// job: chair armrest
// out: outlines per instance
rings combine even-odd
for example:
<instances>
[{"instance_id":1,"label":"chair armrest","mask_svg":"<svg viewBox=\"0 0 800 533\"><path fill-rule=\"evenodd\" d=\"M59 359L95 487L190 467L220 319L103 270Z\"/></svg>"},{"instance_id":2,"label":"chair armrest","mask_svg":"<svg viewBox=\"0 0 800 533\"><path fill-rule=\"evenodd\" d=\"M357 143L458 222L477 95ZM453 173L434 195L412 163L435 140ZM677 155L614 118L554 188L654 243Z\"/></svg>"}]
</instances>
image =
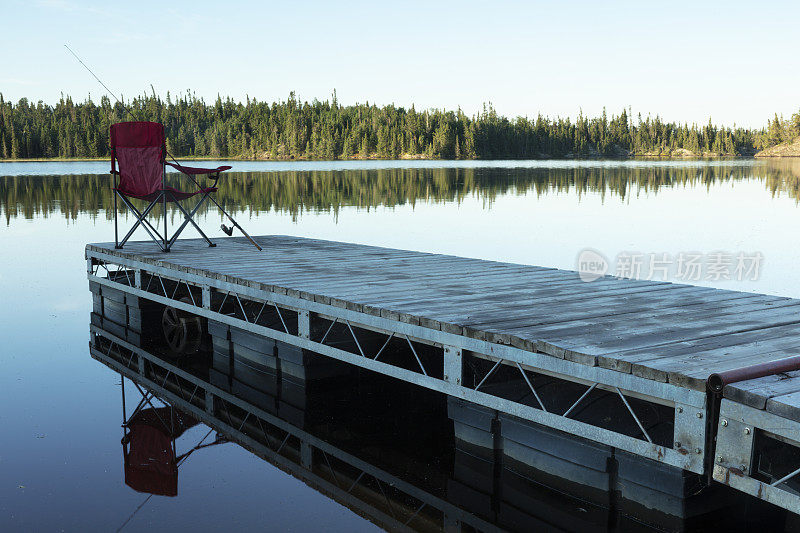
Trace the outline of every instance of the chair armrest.
<instances>
[{"instance_id":1,"label":"chair armrest","mask_svg":"<svg viewBox=\"0 0 800 533\"><path fill-rule=\"evenodd\" d=\"M185 166L175 163L166 162L166 164L176 169L182 173L189 175L204 175L219 174L220 172L228 170L232 168L231 166L221 166L211 169L207 168L191 167Z\"/></svg>"}]
</instances>

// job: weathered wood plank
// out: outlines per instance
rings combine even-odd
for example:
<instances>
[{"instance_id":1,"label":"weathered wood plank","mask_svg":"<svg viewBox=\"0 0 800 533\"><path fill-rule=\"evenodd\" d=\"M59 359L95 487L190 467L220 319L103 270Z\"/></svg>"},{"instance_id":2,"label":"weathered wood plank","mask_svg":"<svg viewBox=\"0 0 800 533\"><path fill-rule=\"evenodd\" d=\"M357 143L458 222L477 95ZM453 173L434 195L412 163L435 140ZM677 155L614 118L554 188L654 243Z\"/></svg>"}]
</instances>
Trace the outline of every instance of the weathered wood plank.
<instances>
[{"instance_id":1,"label":"weathered wood plank","mask_svg":"<svg viewBox=\"0 0 800 533\"><path fill-rule=\"evenodd\" d=\"M724 397L757 409L765 409L767 401L773 397L780 396L800 391L800 371L791 371L793 372L782 373L730 384L726 386L723 391Z\"/></svg>"},{"instance_id":2,"label":"weathered wood plank","mask_svg":"<svg viewBox=\"0 0 800 533\"><path fill-rule=\"evenodd\" d=\"M728 333L735 333L800 322L800 310L796 309L800 301L793 301L789 306L775 309L767 308L731 315L709 313L705 316L683 317L683 320L661 320L657 312L636 320L615 321L612 316L594 320L573 321L563 325L527 328L527 333L540 339L544 342L569 344L571 349L582 349L582 353L588 356L604 355L623 350L695 339Z\"/></svg>"},{"instance_id":3,"label":"weathered wood plank","mask_svg":"<svg viewBox=\"0 0 800 533\"><path fill-rule=\"evenodd\" d=\"M598 356L598 365L623 372L630 372L632 364L653 359L669 358L693 353L704 350L786 337L793 338L800 336L800 324L791 324L783 326L764 328L760 330L731 334L715 335L703 338L651 346L618 352L612 352L606 355Z\"/></svg>"},{"instance_id":4,"label":"weathered wood plank","mask_svg":"<svg viewBox=\"0 0 800 533\"><path fill-rule=\"evenodd\" d=\"M766 403L766 410L772 413L788 419L800 422L800 392L793 392L789 394L769 398Z\"/></svg>"},{"instance_id":5,"label":"weathered wood plank","mask_svg":"<svg viewBox=\"0 0 800 533\"><path fill-rule=\"evenodd\" d=\"M777 343L773 346L767 345L739 345L719 350L712 350L701 352L681 358L663 359L654 360L642 365L634 365L632 373L638 376L659 381L667 381L683 386L700 390L704 390L707 377L711 374L791 357L800 353L800 343L788 341L781 343Z\"/></svg>"}]
</instances>

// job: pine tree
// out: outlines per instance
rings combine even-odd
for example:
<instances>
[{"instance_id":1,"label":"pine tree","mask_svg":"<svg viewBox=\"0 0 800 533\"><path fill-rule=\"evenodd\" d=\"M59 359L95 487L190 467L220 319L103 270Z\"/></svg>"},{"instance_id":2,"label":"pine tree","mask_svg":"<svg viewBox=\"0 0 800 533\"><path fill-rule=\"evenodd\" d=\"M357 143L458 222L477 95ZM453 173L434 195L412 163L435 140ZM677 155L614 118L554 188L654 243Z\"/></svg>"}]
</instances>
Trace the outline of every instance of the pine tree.
<instances>
[{"instance_id":1,"label":"pine tree","mask_svg":"<svg viewBox=\"0 0 800 533\"><path fill-rule=\"evenodd\" d=\"M20 147L19 142L16 135L16 130L13 121L12 117L11 128L11 147L10 154L12 159L17 159L21 157Z\"/></svg>"}]
</instances>

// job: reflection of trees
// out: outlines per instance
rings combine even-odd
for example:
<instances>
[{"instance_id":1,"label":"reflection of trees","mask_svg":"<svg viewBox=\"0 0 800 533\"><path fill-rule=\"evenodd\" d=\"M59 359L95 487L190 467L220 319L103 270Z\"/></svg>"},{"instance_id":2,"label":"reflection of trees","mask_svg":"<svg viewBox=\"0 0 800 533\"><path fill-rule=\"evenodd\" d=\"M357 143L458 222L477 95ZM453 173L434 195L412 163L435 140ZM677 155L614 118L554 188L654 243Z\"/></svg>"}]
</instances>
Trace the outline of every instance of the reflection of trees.
<instances>
[{"instance_id":1,"label":"reflection of trees","mask_svg":"<svg viewBox=\"0 0 800 533\"><path fill-rule=\"evenodd\" d=\"M768 189L775 196L785 194L789 197L794 199L800 202L800 159L790 158L782 159L769 160L767 165L769 170L766 174L765 182Z\"/></svg>"},{"instance_id":2,"label":"reflection of trees","mask_svg":"<svg viewBox=\"0 0 800 533\"><path fill-rule=\"evenodd\" d=\"M463 198L474 195L489 204L499 195L533 193L538 196L550 193L599 193L624 199L633 194L657 192L659 188L701 184L708 187L715 183L755 178L762 180L772 194L785 194L800 200L800 161L771 161L751 166L747 165L670 166L555 168L474 168L401 169L327 171L231 172L221 181L217 199L227 208L239 213L271 211L286 212L297 218L304 211L336 211L343 206L369 208L429 202L460 202ZM64 176L26 176L0 177L0 207L7 218L45 216L59 213L73 220L81 213L109 218L113 199L108 175L68 175Z\"/></svg>"}]
</instances>

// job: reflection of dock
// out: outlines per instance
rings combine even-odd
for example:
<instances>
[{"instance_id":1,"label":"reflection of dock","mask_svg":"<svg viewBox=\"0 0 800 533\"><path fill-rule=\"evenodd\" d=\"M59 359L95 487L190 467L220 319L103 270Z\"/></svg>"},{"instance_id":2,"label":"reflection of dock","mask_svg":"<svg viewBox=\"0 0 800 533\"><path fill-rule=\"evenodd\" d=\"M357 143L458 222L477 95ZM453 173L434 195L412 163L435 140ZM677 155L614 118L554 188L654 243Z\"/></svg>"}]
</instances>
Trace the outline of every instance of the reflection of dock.
<instances>
[{"instance_id":1,"label":"reflection of dock","mask_svg":"<svg viewBox=\"0 0 800 533\"><path fill-rule=\"evenodd\" d=\"M406 530L438 531L456 524L462 524L483 531L495 531L496 527L441 497L332 444L271 412L263 397L249 400L211 384L208 380L93 325L90 349L92 357L129 379L163 402L202 421L213 429L330 497L385 528L395 531ZM321 400L337 396L333 391L315 397ZM346 413L340 429L345 428L350 417Z\"/></svg>"},{"instance_id":2,"label":"reflection of dock","mask_svg":"<svg viewBox=\"0 0 800 533\"><path fill-rule=\"evenodd\" d=\"M548 427L553 439L581 439L613 452L615 471L663 498L645 478L674 479L677 509L692 486L702 486L714 460L718 399L704 390L709 374L793 355L800 346L800 302L783 298L655 282L606 278L583 284L574 272L289 237L259 237L265 252L258 254L240 239L225 239L211 250L198 241L181 241L169 255L155 251L149 243L130 243L125 250L114 250L113 245L87 245L89 278L96 293L129 309L143 309L152 302L208 318L216 348L231 350L233 365L246 363L261 370L295 365L297 370L320 355L418 385L496 412L509 428L518 422ZM800 447L796 434L781 436L794 451ZM791 479L779 480L774 490L789 493ZM135 314L134 319L143 333L146 320ZM546 440L542 429L528 439ZM796 511L786 500L773 500ZM769 427L756 425L757 431L770 432ZM781 424L798 424L784 417Z\"/></svg>"},{"instance_id":3,"label":"reflection of dock","mask_svg":"<svg viewBox=\"0 0 800 533\"><path fill-rule=\"evenodd\" d=\"M651 530L625 516L625 507L600 503L611 492L587 485L586 472L593 467L584 455L577 464L548 476L543 474L541 460L534 457L512 459L515 451L508 445L505 457L483 439L494 439L490 428L499 413L470 407L459 401L450 401L449 415L456 426L455 436L441 427L446 414L420 394L408 395L404 405L411 416L396 424L381 416L370 416L370 407L353 394L354 376L324 387L308 387L303 394L311 407L302 410L309 416L299 427L293 413L283 416L272 412L282 393L254 395L243 388L238 395L212 383L214 372L213 363L198 361L175 363L157 352L136 346L96 326L91 326L90 355L124 377L132 381L142 394L142 399L122 425L130 431L123 440L127 483L137 490L167 496L178 495L178 465L195 450L230 441L240 445L373 522L391 531L533 531L605 531L613 520L619 527ZM135 443L134 428L146 412L154 428L160 420L164 443L148 456L140 443L137 456L148 459L150 473L134 475L129 462ZM206 437L190 450L174 441L197 419L217 432L216 440ZM741 518L741 510L726 508L703 517L704 523L722 527ZM375 402L403 390L413 392L413 386L396 382L400 387L385 388L386 382L371 390ZM660 529L683 530L686 519L673 516L670 522L659 521ZM541 431L525 424L507 430L506 442L519 437L518 431ZM443 454L439 448L446 448L448 459L435 465L425 460ZM153 478L153 461L164 458L164 465L157 465ZM404 442L403 432L407 434L414 443ZM432 437L442 444L428 444ZM245 369L254 379L258 373Z\"/></svg>"}]
</instances>

